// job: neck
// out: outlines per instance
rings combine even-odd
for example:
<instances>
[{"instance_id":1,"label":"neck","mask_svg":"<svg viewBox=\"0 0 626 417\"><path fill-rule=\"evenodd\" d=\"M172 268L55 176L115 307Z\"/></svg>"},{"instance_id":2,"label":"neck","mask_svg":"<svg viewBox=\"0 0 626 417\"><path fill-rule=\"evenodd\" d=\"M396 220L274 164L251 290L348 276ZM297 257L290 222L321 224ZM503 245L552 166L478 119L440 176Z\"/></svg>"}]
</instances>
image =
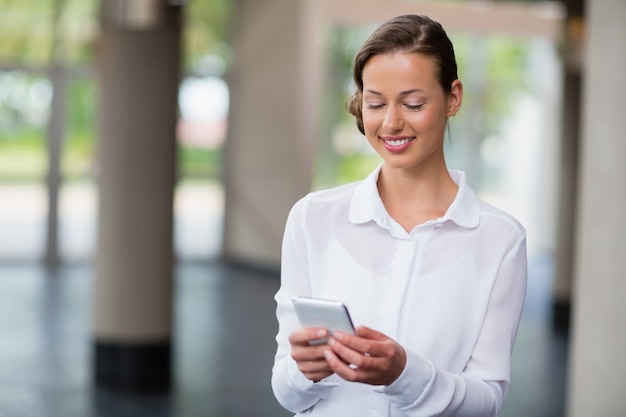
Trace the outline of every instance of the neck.
<instances>
[{"instance_id":1,"label":"neck","mask_svg":"<svg viewBox=\"0 0 626 417\"><path fill-rule=\"evenodd\" d=\"M379 192L383 193L387 196L396 200L409 202L415 200L426 202L429 201L434 202L442 198L446 198L451 192L454 197L458 188L452 179L445 165L443 165L437 169L432 169L425 171L413 171L402 169L396 169L387 165L383 165L378 180L378 184Z\"/></svg>"},{"instance_id":2,"label":"neck","mask_svg":"<svg viewBox=\"0 0 626 417\"><path fill-rule=\"evenodd\" d=\"M428 220L432 220L443 216L454 199L459 187L453 181L445 165L437 169L432 169L425 171L412 171L401 169L397 169L383 164L377 183L380 196L389 214L405 228L408 232L415 226Z\"/></svg>"}]
</instances>

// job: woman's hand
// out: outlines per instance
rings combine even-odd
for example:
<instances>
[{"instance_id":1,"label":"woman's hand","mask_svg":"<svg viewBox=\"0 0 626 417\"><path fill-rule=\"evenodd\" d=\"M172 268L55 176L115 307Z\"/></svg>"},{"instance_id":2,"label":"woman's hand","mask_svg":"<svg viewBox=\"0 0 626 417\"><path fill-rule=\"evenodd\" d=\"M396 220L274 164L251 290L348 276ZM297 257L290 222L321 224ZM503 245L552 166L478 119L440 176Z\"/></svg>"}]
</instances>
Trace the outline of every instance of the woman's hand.
<instances>
[{"instance_id":1,"label":"woman's hand","mask_svg":"<svg viewBox=\"0 0 626 417\"><path fill-rule=\"evenodd\" d=\"M323 328L301 328L296 330L290 335L289 340L291 347L291 356L296 362L300 371L311 381L316 382L334 373L325 359L324 352L329 349L329 345L325 343L321 344L310 344L311 341L322 338L328 337L328 331Z\"/></svg>"},{"instance_id":2,"label":"woman's hand","mask_svg":"<svg viewBox=\"0 0 626 417\"><path fill-rule=\"evenodd\" d=\"M403 371L406 365L406 351L396 341L379 332L364 326L359 326L356 330L356 337L342 332L335 332L324 347L324 356L331 371L348 381L365 383L372 385L389 385L397 379Z\"/></svg>"}]
</instances>

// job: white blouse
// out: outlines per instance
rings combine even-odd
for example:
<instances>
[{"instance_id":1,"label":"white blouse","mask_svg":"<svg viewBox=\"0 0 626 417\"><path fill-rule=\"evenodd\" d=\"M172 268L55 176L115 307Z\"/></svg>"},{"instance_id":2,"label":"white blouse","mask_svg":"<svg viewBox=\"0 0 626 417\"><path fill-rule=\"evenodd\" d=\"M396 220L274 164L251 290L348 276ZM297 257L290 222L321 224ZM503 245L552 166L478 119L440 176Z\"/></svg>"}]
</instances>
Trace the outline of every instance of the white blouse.
<instances>
[{"instance_id":1,"label":"white blouse","mask_svg":"<svg viewBox=\"0 0 626 417\"><path fill-rule=\"evenodd\" d=\"M509 215L479 200L467 184L464 172L451 170L450 174L459 187L456 198L443 217L420 225L408 233L388 215L379 196L376 185L380 166L363 181L309 194L294 205L287 220L282 249L281 286L275 296L279 329L276 339L278 345L272 376L273 392L282 406L298 415L347 417L386 416L497 416L510 384L510 358L525 298L527 274L526 233L522 225ZM347 305L355 325L364 325L382 332L400 343L407 352L407 364L401 376L388 387L346 382L335 374L315 383L305 378L290 355L289 334L300 326L291 302L294 295L340 300Z\"/></svg>"}]
</instances>

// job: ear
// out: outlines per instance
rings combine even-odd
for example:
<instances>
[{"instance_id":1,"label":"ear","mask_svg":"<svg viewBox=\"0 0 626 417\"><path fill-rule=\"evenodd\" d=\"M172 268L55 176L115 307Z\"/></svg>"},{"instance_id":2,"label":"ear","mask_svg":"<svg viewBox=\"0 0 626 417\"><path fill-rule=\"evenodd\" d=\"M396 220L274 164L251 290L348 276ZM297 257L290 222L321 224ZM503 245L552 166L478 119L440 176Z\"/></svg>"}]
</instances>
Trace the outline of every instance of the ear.
<instances>
[{"instance_id":1,"label":"ear","mask_svg":"<svg viewBox=\"0 0 626 417\"><path fill-rule=\"evenodd\" d=\"M460 80L457 79L452 82L450 94L449 92L448 96L447 117L455 116L459 110L461 106L463 97L463 86Z\"/></svg>"}]
</instances>

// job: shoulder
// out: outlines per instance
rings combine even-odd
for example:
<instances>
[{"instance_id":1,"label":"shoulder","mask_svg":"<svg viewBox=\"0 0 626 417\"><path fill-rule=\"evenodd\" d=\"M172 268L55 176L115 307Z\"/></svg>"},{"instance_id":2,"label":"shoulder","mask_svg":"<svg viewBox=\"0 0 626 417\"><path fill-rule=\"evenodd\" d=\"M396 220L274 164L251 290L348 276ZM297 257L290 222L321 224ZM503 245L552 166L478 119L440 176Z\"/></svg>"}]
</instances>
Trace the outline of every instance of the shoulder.
<instances>
[{"instance_id":1,"label":"shoulder","mask_svg":"<svg viewBox=\"0 0 626 417\"><path fill-rule=\"evenodd\" d=\"M295 203L291 210L291 216L299 215L302 216L315 215L316 217L320 215L328 215L339 210L348 209L351 200L354 193L361 181L351 183L327 189L310 192Z\"/></svg>"},{"instance_id":2,"label":"shoulder","mask_svg":"<svg viewBox=\"0 0 626 417\"><path fill-rule=\"evenodd\" d=\"M516 218L505 211L487 202L476 194L469 184L465 172L458 170L449 170L452 179L458 184L459 188L456 198L449 209L448 216L456 223L460 226L470 230L476 229L484 237L492 238L510 236L516 240L525 236L526 232L524 227Z\"/></svg>"},{"instance_id":3,"label":"shoulder","mask_svg":"<svg viewBox=\"0 0 626 417\"><path fill-rule=\"evenodd\" d=\"M508 234L513 240L524 240L526 236L526 229L519 220L507 212L481 199L480 202L480 222L483 226L502 234Z\"/></svg>"}]
</instances>

